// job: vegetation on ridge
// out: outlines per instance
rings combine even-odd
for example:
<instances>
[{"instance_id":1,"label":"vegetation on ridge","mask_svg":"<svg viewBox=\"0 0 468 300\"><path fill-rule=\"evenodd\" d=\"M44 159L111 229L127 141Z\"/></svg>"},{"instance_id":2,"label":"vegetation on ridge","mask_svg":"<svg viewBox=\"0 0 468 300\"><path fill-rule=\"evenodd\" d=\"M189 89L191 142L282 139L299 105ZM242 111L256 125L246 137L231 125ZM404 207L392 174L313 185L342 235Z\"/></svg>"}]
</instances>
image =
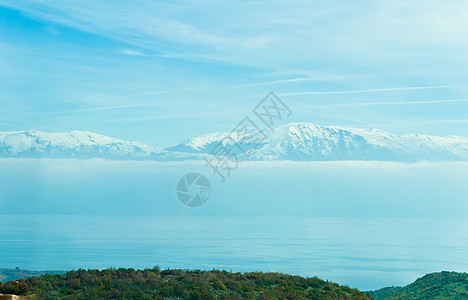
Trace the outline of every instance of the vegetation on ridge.
<instances>
[{"instance_id":1,"label":"vegetation on ridge","mask_svg":"<svg viewBox=\"0 0 468 300\"><path fill-rule=\"evenodd\" d=\"M435 300L440 299L446 299L457 300L468 299L468 273L446 272L428 274L418 279L414 282L404 287L389 287L370 292L368 293L377 300L383 299L388 300L413 299L411 300L426 299L431 299Z\"/></svg>"},{"instance_id":2,"label":"vegetation on ridge","mask_svg":"<svg viewBox=\"0 0 468 300\"><path fill-rule=\"evenodd\" d=\"M8 293L20 295L28 295L37 299L182 299L344 299L371 299L370 297L355 289L322 280L316 277L308 278L277 273L252 272L248 273L234 273L216 270L208 271L161 270L157 268L141 270L127 269L83 270L71 271L63 275L46 275L13 281L0 284L0 293Z\"/></svg>"}]
</instances>

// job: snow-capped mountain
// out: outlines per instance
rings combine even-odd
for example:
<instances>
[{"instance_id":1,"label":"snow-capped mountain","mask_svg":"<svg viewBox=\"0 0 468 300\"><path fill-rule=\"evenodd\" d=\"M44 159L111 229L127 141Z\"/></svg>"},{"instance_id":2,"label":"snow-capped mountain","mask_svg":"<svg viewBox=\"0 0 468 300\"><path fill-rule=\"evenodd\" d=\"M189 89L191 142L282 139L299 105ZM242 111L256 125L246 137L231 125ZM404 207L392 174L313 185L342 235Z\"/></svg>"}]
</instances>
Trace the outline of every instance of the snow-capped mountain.
<instances>
[{"instance_id":1,"label":"snow-capped mountain","mask_svg":"<svg viewBox=\"0 0 468 300\"><path fill-rule=\"evenodd\" d=\"M52 133L37 131L9 131L7 132L0 132L0 157L35 158L76 158L80 159L95 158L101 158L119 160L175 160L188 159L195 156L183 153L169 152L137 142L128 142L87 131L74 131L62 133Z\"/></svg>"},{"instance_id":2,"label":"snow-capped mountain","mask_svg":"<svg viewBox=\"0 0 468 300\"><path fill-rule=\"evenodd\" d=\"M233 158L241 160L267 161L275 160L312 161L348 160L414 161L468 161L468 138L457 136L442 137L412 134L398 135L375 129L358 129L330 126L321 126L309 123L292 123L247 135L229 135L225 133L213 133L189 139L182 143L163 150L137 142L129 142L86 131L74 131L62 133L51 133L36 131L18 131L0 132L0 157L33 158L76 158L80 159L99 158L118 160L140 160L173 161L201 159L212 151L217 155L229 155L234 154Z\"/></svg>"},{"instance_id":3,"label":"snow-capped mountain","mask_svg":"<svg viewBox=\"0 0 468 300\"><path fill-rule=\"evenodd\" d=\"M402 135L397 135L376 129L358 129L329 126L321 126L309 123L292 123L287 125L278 126L270 130L265 130L261 133L256 133L236 139L228 138L227 133L213 133L189 139L182 143L166 149L170 151L177 151L191 153L208 153L220 150L214 148L221 142L224 148L235 154L238 159L257 160L327 161L332 160L372 160L395 161L418 161L422 160L437 161L468 161L468 138L456 136L440 137L414 134Z\"/></svg>"}]
</instances>

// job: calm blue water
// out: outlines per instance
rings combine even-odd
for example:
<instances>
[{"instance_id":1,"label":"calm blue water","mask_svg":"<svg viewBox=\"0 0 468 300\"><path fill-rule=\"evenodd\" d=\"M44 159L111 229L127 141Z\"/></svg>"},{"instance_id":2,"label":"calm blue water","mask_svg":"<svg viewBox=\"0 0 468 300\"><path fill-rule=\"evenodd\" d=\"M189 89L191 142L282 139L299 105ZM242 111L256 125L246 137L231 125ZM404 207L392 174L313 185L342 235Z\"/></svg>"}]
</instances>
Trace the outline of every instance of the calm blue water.
<instances>
[{"instance_id":1,"label":"calm blue water","mask_svg":"<svg viewBox=\"0 0 468 300\"><path fill-rule=\"evenodd\" d=\"M306 276L315 276L362 289L373 289L391 285L405 285L425 273L444 270L468 271L468 220L454 219L379 219L311 218L228 218L158 217L74 216L44 216L0 215L0 267L9 268L17 267L34 270L121 267L145 268L155 266L176 268L223 269L237 271L277 271Z\"/></svg>"}]
</instances>

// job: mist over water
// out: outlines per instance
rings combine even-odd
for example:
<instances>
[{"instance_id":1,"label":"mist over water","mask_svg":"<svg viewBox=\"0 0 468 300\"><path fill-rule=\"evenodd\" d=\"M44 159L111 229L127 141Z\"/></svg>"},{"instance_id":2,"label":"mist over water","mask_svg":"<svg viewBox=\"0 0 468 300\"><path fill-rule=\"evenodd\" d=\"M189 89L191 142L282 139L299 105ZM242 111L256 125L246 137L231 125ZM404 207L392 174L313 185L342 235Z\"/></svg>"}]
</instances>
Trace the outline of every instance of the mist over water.
<instances>
[{"instance_id":1,"label":"mist over water","mask_svg":"<svg viewBox=\"0 0 468 300\"><path fill-rule=\"evenodd\" d=\"M0 266L33 269L63 269L121 267L143 268L156 266L178 268L223 269L237 271L276 271L307 276L316 276L362 289L373 289L385 286L406 284L427 273L444 270L464 271L468 266L466 255L468 248L468 185L468 163L419 163L415 164L372 162L282 162L242 163L223 184L201 162L167 163L94 160L1 159L0 167ZM212 191L209 201L199 208L187 208L177 200L175 189L179 178L188 172L201 172L211 181Z\"/></svg>"}]
</instances>

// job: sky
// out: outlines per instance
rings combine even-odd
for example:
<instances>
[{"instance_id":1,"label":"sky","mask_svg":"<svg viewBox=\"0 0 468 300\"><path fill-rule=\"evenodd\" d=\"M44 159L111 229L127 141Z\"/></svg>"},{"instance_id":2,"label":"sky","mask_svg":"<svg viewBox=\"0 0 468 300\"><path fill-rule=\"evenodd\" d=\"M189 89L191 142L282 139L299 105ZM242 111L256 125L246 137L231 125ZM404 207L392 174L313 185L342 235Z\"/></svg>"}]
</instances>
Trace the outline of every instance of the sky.
<instances>
[{"instance_id":1,"label":"sky","mask_svg":"<svg viewBox=\"0 0 468 300\"><path fill-rule=\"evenodd\" d=\"M231 130L270 91L274 92L292 109L292 116L282 122L310 122L322 125L377 128L399 134L408 133L468 136L468 17L468 3L461 1L442 3L435 1L280 1L152 1L144 0L126 1L0 0L0 131L21 130L37 130L55 132L87 130L122 139L138 141L155 146L167 147L199 134Z\"/></svg>"}]
</instances>

